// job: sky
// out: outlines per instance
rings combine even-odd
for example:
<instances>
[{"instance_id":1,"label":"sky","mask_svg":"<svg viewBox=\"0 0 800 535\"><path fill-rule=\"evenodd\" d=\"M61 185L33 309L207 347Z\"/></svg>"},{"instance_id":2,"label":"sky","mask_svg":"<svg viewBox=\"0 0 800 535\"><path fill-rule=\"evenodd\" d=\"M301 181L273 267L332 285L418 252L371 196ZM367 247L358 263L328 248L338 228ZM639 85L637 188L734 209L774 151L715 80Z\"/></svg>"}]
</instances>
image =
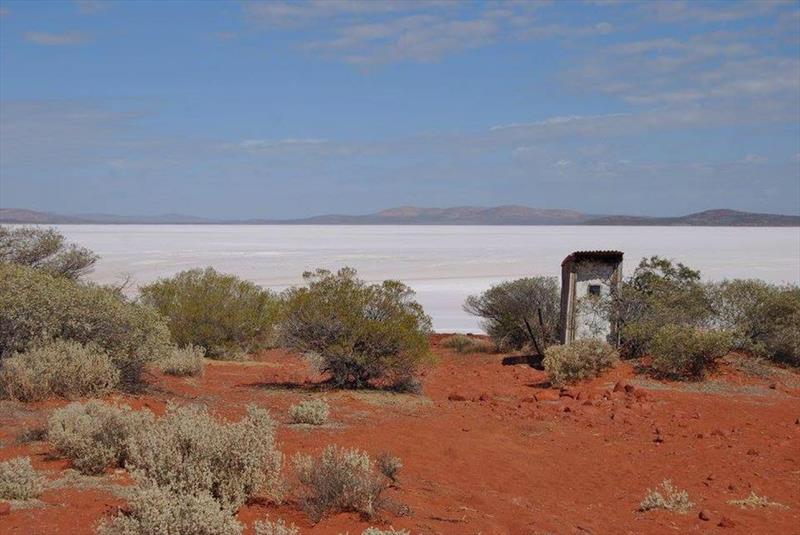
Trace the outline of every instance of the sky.
<instances>
[{"instance_id":1,"label":"sky","mask_svg":"<svg viewBox=\"0 0 800 535\"><path fill-rule=\"evenodd\" d=\"M679 215L712 208L800 214L800 1L711 2L531 1L456 2L445 0L320 0L304 2L124 1L0 1L0 206L58 212L139 215L174 213L227 218L288 218L330 213L363 214L399 205L440 206L524 204L533 207L574 209L593 214Z\"/></svg>"}]
</instances>

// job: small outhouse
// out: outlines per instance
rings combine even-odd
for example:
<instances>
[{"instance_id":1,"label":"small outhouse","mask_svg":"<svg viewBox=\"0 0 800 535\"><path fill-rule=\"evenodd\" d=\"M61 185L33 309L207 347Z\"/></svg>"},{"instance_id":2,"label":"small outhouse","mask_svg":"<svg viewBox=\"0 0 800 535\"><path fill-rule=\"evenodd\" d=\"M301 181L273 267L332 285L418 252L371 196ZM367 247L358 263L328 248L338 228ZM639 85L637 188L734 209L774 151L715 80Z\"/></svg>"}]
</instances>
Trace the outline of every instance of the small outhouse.
<instances>
[{"instance_id":1,"label":"small outhouse","mask_svg":"<svg viewBox=\"0 0 800 535\"><path fill-rule=\"evenodd\" d=\"M623 253L619 251L599 250L597 251L576 251L567 256L562 263L561 311L560 332L561 343L566 344L577 339L591 338L602 339L615 345L617 336L617 326L611 313L612 298L615 294L622 280L622 265Z\"/></svg>"}]
</instances>

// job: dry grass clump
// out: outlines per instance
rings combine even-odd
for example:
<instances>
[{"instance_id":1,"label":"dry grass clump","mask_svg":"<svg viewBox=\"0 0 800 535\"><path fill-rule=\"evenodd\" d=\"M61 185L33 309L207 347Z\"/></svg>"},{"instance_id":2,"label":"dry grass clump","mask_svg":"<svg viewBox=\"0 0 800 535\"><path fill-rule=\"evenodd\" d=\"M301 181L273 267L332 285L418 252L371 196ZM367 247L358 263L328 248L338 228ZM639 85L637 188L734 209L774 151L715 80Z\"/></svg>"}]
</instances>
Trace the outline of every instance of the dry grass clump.
<instances>
[{"instance_id":1,"label":"dry grass clump","mask_svg":"<svg viewBox=\"0 0 800 535\"><path fill-rule=\"evenodd\" d=\"M302 501L306 510L315 523L329 513L348 511L358 512L367 517L372 517L382 505L381 494L386 488L385 480L375 470L374 462L366 452L329 445L325 449L320 457L316 458L307 455L297 454L293 459L297 476L305 491Z\"/></svg>"},{"instance_id":2,"label":"dry grass clump","mask_svg":"<svg viewBox=\"0 0 800 535\"><path fill-rule=\"evenodd\" d=\"M387 452L383 452L376 458L378 468L383 475L390 479L393 483L397 482L397 477L403 465L399 458Z\"/></svg>"},{"instance_id":3,"label":"dry grass clump","mask_svg":"<svg viewBox=\"0 0 800 535\"><path fill-rule=\"evenodd\" d=\"M476 338L461 334L457 334L446 338L442 341L442 346L452 349L459 353L491 353L495 351L495 345L488 341L480 338Z\"/></svg>"},{"instance_id":4,"label":"dry grass clump","mask_svg":"<svg viewBox=\"0 0 800 535\"><path fill-rule=\"evenodd\" d=\"M119 513L116 517L102 522L98 528L98 535L241 535L243 527L230 512L221 507L220 503L206 491L193 494L176 494L165 488L152 486L134 488L128 507L128 511Z\"/></svg>"},{"instance_id":5,"label":"dry grass clump","mask_svg":"<svg viewBox=\"0 0 800 535\"><path fill-rule=\"evenodd\" d=\"M205 351L201 346L188 345L181 348L176 348L156 364L164 374L182 377L191 376L202 376L204 369L204 359Z\"/></svg>"},{"instance_id":6,"label":"dry grass clump","mask_svg":"<svg viewBox=\"0 0 800 535\"><path fill-rule=\"evenodd\" d=\"M148 411L134 411L126 406L117 407L97 401L90 401L86 403L73 403L54 412L48 422L48 438L58 452L65 457L70 459L74 468L85 474L100 474L109 466L123 467L129 458L128 440L135 434L146 434L153 421L153 415Z\"/></svg>"},{"instance_id":7,"label":"dry grass clump","mask_svg":"<svg viewBox=\"0 0 800 535\"><path fill-rule=\"evenodd\" d=\"M140 484L159 486L179 495L209 493L226 511L234 511L263 489L274 496L280 493L281 470L283 458L275 443L275 423L266 410L249 406L245 417L237 422L227 423L216 420L203 407L171 407L165 415L148 428L147 432L133 434L128 441L129 456L127 465Z\"/></svg>"},{"instance_id":8,"label":"dry grass clump","mask_svg":"<svg viewBox=\"0 0 800 535\"><path fill-rule=\"evenodd\" d=\"M120 380L120 372L113 363L108 353L95 344L90 343L85 345L72 340L56 340L32 348L23 353L14 353L10 357L0 360L0 392L3 396L20 401L38 401L51 396L58 396L70 399L86 396L99 396L107 393L114 389Z\"/></svg>"},{"instance_id":9,"label":"dry grass clump","mask_svg":"<svg viewBox=\"0 0 800 535\"><path fill-rule=\"evenodd\" d=\"M11 500L26 500L38 497L42 490L41 479L33 468L29 457L17 457L4 462L0 462L0 499Z\"/></svg>"},{"instance_id":10,"label":"dry grass clump","mask_svg":"<svg viewBox=\"0 0 800 535\"><path fill-rule=\"evenodd\" d=\"M300 530L294 524L288 525L281 518L274 522L268 519L261 521L256 521L254 524L254 530L256 535L300 535Z\"/></svg>"},{"instance_id":11,"label":"dry grass clump","mask_svg":"<svg viewBox=\"0 0 800 535\"><path fill-rule=\"evenodd\" d=\"M368 527L363 531L361 535L410 535L410 532L406 530L396 530L393 528L386 529L382 529L374 527Z\"/></svg>"},{"instance_id":12,"label":"dry grass clump","mask_svg":"<svg viewBox=\"0 0 800 535\"><path fill-rule=\"evenodd\" d=\"M777 502L772 502L765 496L760 496L755 493L755 491L751 491L750 495L743 499L737 500L732 500L728 501L728 504L737 506L743 508L753 508L776 507L785 508L786 506Z\"/></svg>"},{"instance_id":13,"label":"dry grass clump","mask_svg":"<svg viewBox=\"0 0 800 535\"><path fill-rule=\"evenodd\" d=\"M591 339L576 340L566 345L558 345L547 347L543 361L544 369L549 373L552 384L558 386L598 376L605 370L613 366L619 359L618 353L614 348L604 341Z\"/></svg>"},{"instance_id":14,"label":"dry grass clump","mask_svg":"<svg viewBox=\"0 0 800 535\"><path fill-rule=\"evenodd\" d=\"M312 400L305 400L289 408L289 414L293 423L316 425L321 425L327 422L330 410L327 402L323 399L314 399Z\"/></svg>"},{"instance_id":15,"label":"dry grass clump","mask_svg":"<svg viewBox=\"0 0 800 535\"><path fill-rule=\"evenodd\" d=\"M656 509L662 509L674 512L685 513L694 505L689 499L688 493L684 490L679 490L673 486L670 480L664 480L661 484L661 489L651 490L648 489L648 493L639 505L639 510L644 512Z\"/></svg>"}]
</instances>

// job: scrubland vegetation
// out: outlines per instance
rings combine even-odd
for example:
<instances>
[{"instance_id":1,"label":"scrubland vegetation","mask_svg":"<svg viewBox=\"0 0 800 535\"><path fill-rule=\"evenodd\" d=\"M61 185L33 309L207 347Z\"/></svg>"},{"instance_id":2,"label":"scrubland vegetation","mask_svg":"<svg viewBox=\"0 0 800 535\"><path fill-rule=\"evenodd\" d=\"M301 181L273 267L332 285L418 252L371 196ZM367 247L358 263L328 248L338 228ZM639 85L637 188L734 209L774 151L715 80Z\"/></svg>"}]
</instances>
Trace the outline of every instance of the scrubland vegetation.
<instances>
[{"instance_id":1,"label":"scrubland vegetation","mask_svg":"<svg viewBox=\"0 0 800 535\"><path fill-rule=\"evenodd\" d=\"M431 332L431 320L415 300L411 289L397 281L385 281L380 284L368 284L358 278L355 270L346 268L334 273L323 270L304 274L306 286L291 289L286 293L281 323L282 340L287 346L306 353L319 371L330 375L332 383L337 387L356 388L385 384L397 390L414 390L417 386L415 375L420 365L430 357L428 336Z\"/></svg>"},{"instance_id":2,"label":"scrubland vegetation","mask_svg":"<svg viewBox=\"0 0 800 535\"><path fill-rule=\"evenodd\" d=\"M204 358L241 360L249 353L278 344L300 351L327 380L325 388L384 388L418 393L420 368L430 360L431 322L408 287L397 281L367 284L351 269L305 273L305 284L278 295L212 269L186 271L142 288L139 300L126 299L119 290L79 280L98 258L90 251L66 244L55 231L0 229L0 396L26 403L56 397L72 400L141 389L147 384L146 369L180 377L197 377L204 373ZM134 481L126 508L97 527L102 535L185 534L240 534L245 526L234 517L239 508L257 498L278 501L290 494L314 522L336 513L349 511L370 519L387 506L386 491L395 492L403 461L387 452L375 458L360 449L329 445L318 456L296 454L287 468L276 438L276 423L265 409L249 405L246 415L233 422L216 417L200 405L170 405L163 416L91 399L70 404L51 412L45 435L53 450L82 474L97 475L112 469L127 469ZM619 324L619 348L602 340L581 340L558 346L559 294L556 278L536 277L503 283L468 299L464 309L480 317L492 341L459 334L444 339L440 344L458 353L537 352L553 386L562 386L599 376L623 359L635 359L642 371L657 378L702 381L731 349L784 365L800 366L800 288L746 280L704 283L696 270L656 257L644 259L609 301L597 308ZM41 493L42 481L26 457L0 463L0 499L29 500ZM692 507L687 494L666 481L642 500L639 510L663 509L684 512ZM316 398L293 404L288 411L290 422L320 426L328 421L330 408L326 399ZM298 527L266 518L253 525L257 535L298 535ZM741 501L742 506L758 507L775 504L755 494ZM399 534L408 532L368 528L363 535Z\"/></svg>"}]
</instances>

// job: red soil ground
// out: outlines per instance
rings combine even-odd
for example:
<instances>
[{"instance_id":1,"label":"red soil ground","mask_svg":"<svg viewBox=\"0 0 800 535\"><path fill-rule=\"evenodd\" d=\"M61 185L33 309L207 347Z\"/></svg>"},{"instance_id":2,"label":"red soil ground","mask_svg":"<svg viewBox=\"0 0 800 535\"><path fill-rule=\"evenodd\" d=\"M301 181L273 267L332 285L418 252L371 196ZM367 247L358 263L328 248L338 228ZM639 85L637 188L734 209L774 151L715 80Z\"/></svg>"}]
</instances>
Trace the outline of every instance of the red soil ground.
<instances>
[{"instance_id":1,"label":"red soil ground","mask_svg":"<svg viewBox=\"0 0 800 535\"><path fill-rule=\"evenodd\" d=\"M248 403L270 408L281 424L277 440L288 457L297 452L319 453L329 443L364 449L375 455L387 450L403 459L398 486L387 491L392 501L411 509L404 517L388 510L369 522L351 513L336 514L314 526L291 497L280 506L261 501L245 506L238 515L251 531L252 522L270 515L299 525L302 534L359 534L367 525L404 528L415 534L614 534L677 533L800 534L800 374L776 369L767 377L755 377L726 364L709 382L693 385L647 381L635 375L627 363L602 377L564 392L548 388L546 374L525 364L503 365L503 355L457 355L439 345L442 336L435 336L434 349L440 360L423 374L423 395L401 395L375 391L319 392L303 359L279 350L262 353L247 363L210 363L201 379L183 379L153 375L150 393L138 396L113 396L108 399L162 412L167 402L204 404L222 418L240 418ZM0 533L29 534L90 533L101 518L115 513L125 502L112 492L115 484L130 484L124 471L115 471L102 478L80 479L46 491L35 506L19 507L0 517ZM70 463L56 458L46 442L17 442L17 435L46 421L48 413L65 402L29 404L2 402L0 406L0 460L26 454L52 480L58 480ZM666 478L687 491L694 506L686 515L663 511L637 512L642 497ZM305 397L325 395L332 407L332 424L312 429L288 425L287 408ZM747 497L753 491L783 505L746 510L727 502ZM634 387L633 392L611 392L617 381ZM703 509L710 520L698 518Z\"/></svg>"}]
</instances>

